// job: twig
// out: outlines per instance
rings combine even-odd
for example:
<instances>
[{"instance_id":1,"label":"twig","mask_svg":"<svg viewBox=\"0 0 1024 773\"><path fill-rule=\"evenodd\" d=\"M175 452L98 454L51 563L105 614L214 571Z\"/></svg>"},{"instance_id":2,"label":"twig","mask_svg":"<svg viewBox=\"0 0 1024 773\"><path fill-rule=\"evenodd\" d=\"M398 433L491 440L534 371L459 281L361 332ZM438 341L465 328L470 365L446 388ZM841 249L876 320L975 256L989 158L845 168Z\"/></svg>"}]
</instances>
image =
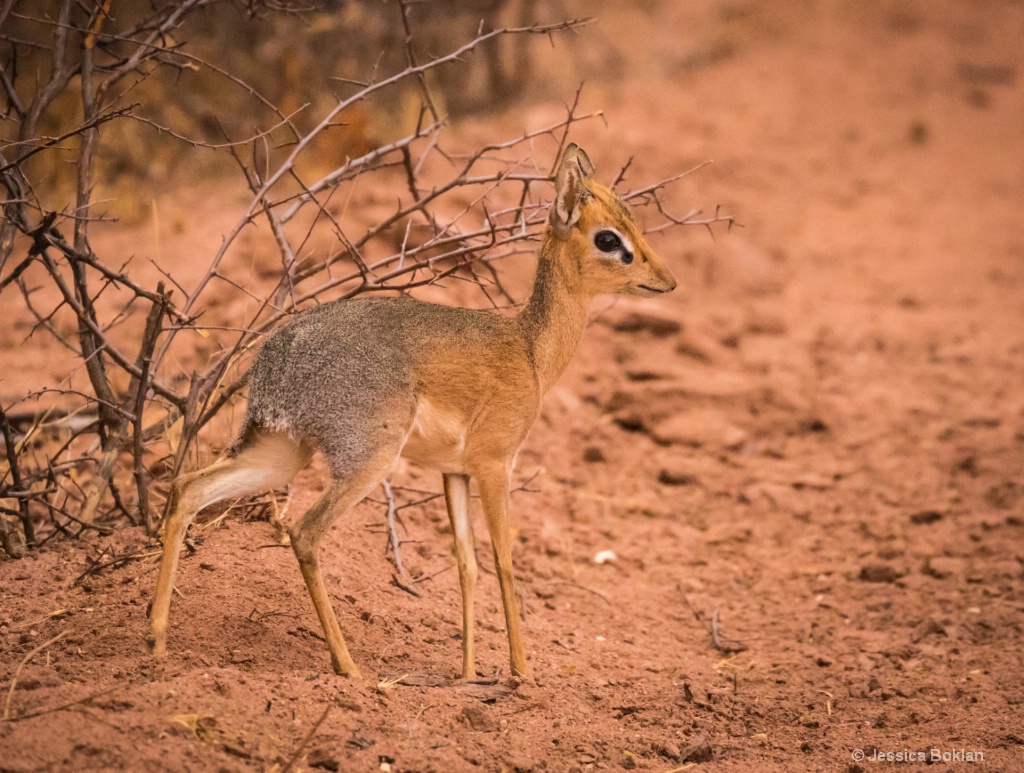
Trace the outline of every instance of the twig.
<instances>
[{"instance_id":1,"label":"twig","mask_svg":"<svg viewBox=\"0 0 1024 773\"><path fill-rule=\"evenodd\" d=\"M188 314L205 288L215 275L229 248L245 228L252 222L271 189L283 178L289 175L297 158L316 137L332 124L340 113L358 102L366 100L371 94L460 58L490 40L501 35L529 33L546 33L574 28L590 22L590 18L573 20L551 25L533 25L529 27L497 29L480 35L446 55L435 58L424 64L409 67L389 77L373 83L352 97L341 100L327 113L316 127L296 143L290 154L275 172L267 177L241 218L222 240L221 245L211 261L204 276L200 279L195 288L184 301L182 311ZM153 360L157 365L161 364L173 338L173 331Z\"/></svg>"},{"instance_id":2,"label":"twig","mask_svg":"<svg viewBox=\"0 0 1024 773\"><path fill-rule=\"evenodd\" d=\"M710 625L705 622L702 614L697 611L690 602L687 596L683 593L682 597L684 602L699 624L707 631L711 638L713 648L727 654L734 654L747 650L748 646L741 641L727 638L721 635L719 631L719 609L715 609L712 616L712 621Z\"/></svg>"},{"instance_id":3,"label":"twig","mask_svg":"<svg viewBox=\"0 0 1024 773\"><path fill-rule=\"evenodd\" d=\"M129 686L129 683L124 683L93 693L82 698L71 701L60 705L31 712L7 719L6 721L13 722L23 721L56 712L65 710L72 707L83 704L95 699L111 693Z\"/></svg>"},{"instance_id":4,"label":"twig","mask_svg":"<svg viewBox=\"0 0 1024 773\"><path fill-rule=\"evenodd\" d=\"M591 593L597 596L611 606L614 606L608 596L602 592L597 590L570 580L556 579L553 581L558 584L568 585Z\"/></svg>"},{"instance_id":5,"label":"twig","mask_svg":"<svg viewBox=\"0 0 1024 773\"><path fill-rule=\"evenodd\" d=\"M76 586L83 579L105 568L128 562L133 559L142 559L159 555L161 554L162 550L151 550L143 548L132 552L118 556L104 563L94 563L78 576L72 584L72 587Z\"/></svg>"},{"instance_id":6,"label":"twig","mask_svg":"<svg viewBox=\"0 0 1024 773\"><path fill-rule=\"evenodd\" d=\"M76 128L57 137L51 138L35 146L30 150L11 161L0 166L0 174L20 166L32 156L74 136L85 133L104 123L126 115L136 108L139 104L133 104L123 108L95 116Z\"/></svg>"},{"instance_id":7,"label":"twig","mask_svg":"<svg viewBox=\"0 0 1024 773\"><path fill-rule=\"evenodd\" d=\"M419 577L414 580L415 585L431 580L444 573L454 568L456 568L457 564L451 564L431 574Z\"/></svg>"},{"instance_id":8,"label":"twig","mask_svg":"<svg viewBox=\"0 0 1024 773\"><path fill-rule=\"evenodd\" d=\"M141 369L140 377L133 381L134 392L129 388L129 399L134 399L132 427L132 448L134 460L134 474L137 490L139 514L148 536L155 536L156 524L149 507L148 494L148 475L143 459L144 452L143 433L143 417L145 409L145 399L149 388L152 356L155 348L166 306L164 299L164 286L161 281L157 286L157 293L162 301L154 302L147 319L136 364Z\"/></svg>"},{"instance_id":9,"label":"twig","mask_svg":"<svg viewBox=\"0 0 1024 773\"><path fill-rule=\"evenodd\" d=\"M18 454L12 428L5 411L0 405L0 430L4 434L5 451L12 482L13 489L19 492L23 490L23 485L18 458ZM27 497L20 497L19 502L19 515L24 533L26 546L31 547L35 545L36 539ZM0 485L0 494L9 496L9 492L4 491L4 486Z\"/></svg>"},{"instance_id":10,"label":"twig","mask_svg":"<svg viewBox=\"0 0 1024 773\"><path fill-rule=\"evenodd\" d=\"M12 676L5 702L3 714L3 720L7 722L10 718L10 708L18 678L25 665L37 654L41 651L59 640L69 633L69 629L65 629L55 636L39 645L28 653L22 660Z\"/></svg>"},{"instance_id":11,"label":"twig","mask_svg":"<svg viewBox=\"0 0 1024 773\"><path fill-rule=\"evenodd\" d=\"M318 720L314 724L308 733L296 748L291 756L281 770L281 773L288 773L300 757L306 747L315 735L321 725L326 719L332 707L329 703Z\"/></svg>"},{"instance_id":12,"label":"twig","mask_svg":"<svg viewBox=\"0 0 1024 773\"><path fill-rule=\"evenodd\" d=\"M414 32L413 0L400 0L405 60L390 74L361 81L338 78L355 86L300 130L292 120L298 111L282 110L236 75L186 51L175 28L214 0L153 3L131 23L107 12L116 2L61 0L52 16L30 18L35 40L13 40L9 24L0 33L13 54L0 64L0 84L17 137L0 151L0 294L14 286L35 322L28 335L45 334L72 353L67 384L33 394L81 399L96 419L52 445L34 429L18 440L0 415L10 471L0 483L0 494L17 500L6 512L18 517L0 526L0 539L8 553L19 554L14 538L24 532L29 543L82 533L73 523L106 531L102 517L137 522L135 506L120 494L133 482L142 523L152 532L151 483L177 474L196 451L198 433L245 390L250 350L282 321L315 303L378 291L407 292L451 278L475 283L491 306L504 306L494 289L515 306L496 271L495 261L532 250L547 221L546 187L553 171L537 162L532 144L539 139L564 148L576 123L602 115L580 113L580 88L560 121L493 143L453 152L443 144L445 119L428 86L430 71L463 61L466 55L507 35L551 34L587 23L586 19L477 32L463 44L428 59ZM134 119L207 150L234 154L250 190L242 212L203 268L180 285L165 265L156 268L185 298L175 305L160 285L131 276L128 260L118 265L95 254L88 239L90 224L109 220L93 197L94 166L103 146L99 124L116 119L123 124ZM244 142L207 143L198 133L134 112L127 96L159 66L182 72L207 69L227 79L278 117L247 130ZM351 158L309 183L301 162L348 111L401 84L418 86L424 100L414 129L404 137ZM234 259L242 232L257 228L273 237L282 260L274 281L255 284L238 276ZM61 207L25 165L69 150L76 161L75 197ZM727 216L672 215L661 200L665 186L682 175L622 194L629 200L656 208L661 216L653 230L733 220ZM200 319L221 283L256 301L240 324ZM398 528L403 509L427 503L434 495L399 504L388 489L388 544L394 556L396 586L418 596L401 558ZM391 184L397 195L394 205L367 223L347 212L365 178L378 190ZM217 349L184 384L176 363L190 361L180 331L199 334ZM56 138L39 130L57 98L77 100L79 120ZM150 306L144 333L121 326L147 301ZM52 59L41 68L18 60L27 49ZM80 579L131 555L91 565ZM37 264L46 271L38 288L30 285ZM85 467L91 472L81 485L72 473ZM12 0L0 0L0 18L13 7ZM14 248L25 251L3 269ZM319 248L321 231L334 246ZM529 478L514 491L531 491ZM33 83L31 72L49 73ZM110 497L114 508L102 514Z\"/></svg>"},{"instance_id":13,"label":"twig","mask_svg":"<svg viewBox=\"0 0 1024 773\"><path fill-rule=\"evenodd\" d=\"M714 647L720 651L728 654L742 652L748 649L747 645L737 640L727 638L720 635L719 628L719 611L717 608L713 611L711 628L712 642Z\"/></svg>"},{"instance_id":14,"label":"twig","mask_svg":"<svg viewBox=\"0 0 1024 773\"><path fill-rule=\"evenodd\" d=\"M419 591L414 587L415 581L408 573L403 564L400 553L400 542L397 531L396 517L397 509L394 496L390 482L386 480L382 482L387 504L388 544L391 550L397 574L393 576L393 581L396 586L416 597L421 597Z\"/></svg>"}]
</instances>

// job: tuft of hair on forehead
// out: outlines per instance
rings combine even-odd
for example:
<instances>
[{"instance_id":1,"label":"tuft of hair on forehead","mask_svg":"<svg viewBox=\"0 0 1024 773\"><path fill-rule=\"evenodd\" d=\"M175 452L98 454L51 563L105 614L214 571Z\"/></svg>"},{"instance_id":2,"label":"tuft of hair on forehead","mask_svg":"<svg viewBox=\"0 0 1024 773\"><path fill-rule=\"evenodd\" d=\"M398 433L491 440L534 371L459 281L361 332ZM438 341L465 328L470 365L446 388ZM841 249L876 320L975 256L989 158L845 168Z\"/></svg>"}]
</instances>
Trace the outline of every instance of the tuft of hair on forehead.
<instances>
[{"instance_id":1,"label":"tuft of hair on forehead","mask_svg":"<svg viewBox=\"0 0 1024 773\"><path fill-rule=\"evenodd\" d=\"M638 225L635 219L632 209L609 187L593 179L587 179L586 186L591 195L611 212L614 217L636 226Z\"/></svg>"}]
</instances>

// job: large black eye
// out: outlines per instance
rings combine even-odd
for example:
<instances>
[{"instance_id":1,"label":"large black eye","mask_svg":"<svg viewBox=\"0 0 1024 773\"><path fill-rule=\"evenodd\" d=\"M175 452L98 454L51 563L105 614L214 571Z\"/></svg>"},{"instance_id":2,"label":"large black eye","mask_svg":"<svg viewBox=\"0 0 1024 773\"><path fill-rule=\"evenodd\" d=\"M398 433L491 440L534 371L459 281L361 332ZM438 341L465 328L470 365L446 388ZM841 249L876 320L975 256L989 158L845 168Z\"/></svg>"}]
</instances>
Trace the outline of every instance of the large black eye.
<instances>
[{"instance_id":1,"label":"large black eye","mask_svg":"<svg viewBox=\"0 0 1024 773\"><path fill-rule=\"evenodd\" d=\"M616 233L610 230L602 230L595 235L594 240L595 246L603 252L610 253L621 249L622 243L620 239Z\"/></svg>"}]
</instances>

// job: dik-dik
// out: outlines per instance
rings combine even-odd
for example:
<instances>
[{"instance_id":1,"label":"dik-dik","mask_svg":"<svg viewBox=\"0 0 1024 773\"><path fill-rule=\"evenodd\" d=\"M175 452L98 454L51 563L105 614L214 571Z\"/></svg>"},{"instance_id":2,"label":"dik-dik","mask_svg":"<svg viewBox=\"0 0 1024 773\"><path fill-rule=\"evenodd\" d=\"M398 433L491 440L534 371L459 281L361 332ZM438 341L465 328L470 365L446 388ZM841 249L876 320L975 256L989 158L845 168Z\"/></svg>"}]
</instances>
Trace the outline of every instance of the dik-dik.
<instances>
[{"instance_id":1,"label":"dik-dik","mask_svg":"<svg viewBox=\"0 0 1024 773\"><path fill-rule=\"evenodd\" d=\"M627 206L612 190L594 179L591 160L573 143L565 149L555 176L556 195L550 209L531 300L516 316L437 305L403 297L334 301L298 314L268 339L252 365L248 407L238 438L222 460L174 482L166 511L164 545L147 640L154 655L163 655L174 578L185 530L199 511L216 502L283 487L306 465L315 449L323 452L332 480L321 498L289 529L291 544L323 629L335 672L353 677L358 674L335 615L320 568L319 543L333 522L387 478L401 456L442 473L463 602L462 678L475 678L473 603L477 572L469 507L469 480L475 477L492 542L507 628L512 675L529 678L530 670L522 641L513 576L508 508L511 474L516 456L539 412L541 399L570 361L582 337L593 297L611 292L653 297L677 286L669 267L648 246Z\"/></svg>"}]
</instances>

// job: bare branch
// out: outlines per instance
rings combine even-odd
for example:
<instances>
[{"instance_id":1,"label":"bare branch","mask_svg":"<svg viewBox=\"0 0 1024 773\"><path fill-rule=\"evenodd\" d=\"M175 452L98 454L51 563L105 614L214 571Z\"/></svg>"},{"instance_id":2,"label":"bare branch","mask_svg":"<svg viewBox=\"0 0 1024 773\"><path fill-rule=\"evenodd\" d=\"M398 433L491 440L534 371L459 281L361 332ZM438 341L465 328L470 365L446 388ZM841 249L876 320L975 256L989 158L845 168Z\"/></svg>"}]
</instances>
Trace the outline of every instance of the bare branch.
<instances>
[{"instance_id":1,"label":"bare branch","mask_svg":"<svg viewBox=\"0 0 1024 773\"><path fill-rule=\"evenodd\" d=\"M428 60L414 23L413 0L398 3L403 45L377 61L371 79L334 78L353 87L313 116L308 94L283 108L232 69L188 50L182 23L223 0L145 4L127 24L113 0L47 0L38 15L19 14L15 0L0 0L0 23L27 25L34 31L23 41L5 25L0 38L12 51L0 65L0 91L8 98L0 130L16 134L0 150L0 181L6 192L0 234L0 285L31 326L26 337L47 336L70 352L62 380L23 397L28 409L0 411L7 467L0 484L0 540L6 553L19 554L19 527L30 546L92 528L107 533L113 520L141 524L152 535L164 486L195 457L199 432L227 409L246 388L251 351L279 322L313 304L380 291L405 293L447 280L472 283L485 303L497 308L513 303L496 269L497 261L532 250L544 233L551 168L536 159L534 141L564 148L576 123L602 115L580 112L581 88L577 90L562 119L490 144L467 147L447 132L438 83L473 51L504 36L554 33L578 28L589 19L475 32L468 41ZM113 140L107 124L125 126L161 143L181 142L234 159L249 192L218 245L187 273L158 255L148 262L97 254L89 240L99 221L114 222L101 210L93 189ZM421 102L414 129L377 147L354 142L343 162L319 167L325 134L361 111L370 111L388 88L405 103L410 94ZM150 100L160 72L189 80L205 77L257 109L257 117L228 120L226 105L202 105L202 89L170 114ZM735 223L730 215L702 217L696 208L677 218L664 200L665 186L696 169L622 195L629 201L654 208L660 217L650 232L687 224ZM400 512L426 499L399 504L387 483L388 535L399 587L417 593L401 558ZM76 169L73 200L65 199L33 171L48 159L62 165L69 150ZM224 288L253 300L241 318L218 316L217 303ZM180 116L197 105L220 126L225 141L211 142L203 124L189 124ZM256 249L242 260L239 236L252 230ZM358 211L359 192L375 203ZM280 262L262 260L269 244ZM197 360L192 344L201 339L205 347ZM175 305L165 287L179 289ZM629 162L614 181L623 183ZM261 12L276 5L261 0Z\"/></svg>"}]
</instances>

